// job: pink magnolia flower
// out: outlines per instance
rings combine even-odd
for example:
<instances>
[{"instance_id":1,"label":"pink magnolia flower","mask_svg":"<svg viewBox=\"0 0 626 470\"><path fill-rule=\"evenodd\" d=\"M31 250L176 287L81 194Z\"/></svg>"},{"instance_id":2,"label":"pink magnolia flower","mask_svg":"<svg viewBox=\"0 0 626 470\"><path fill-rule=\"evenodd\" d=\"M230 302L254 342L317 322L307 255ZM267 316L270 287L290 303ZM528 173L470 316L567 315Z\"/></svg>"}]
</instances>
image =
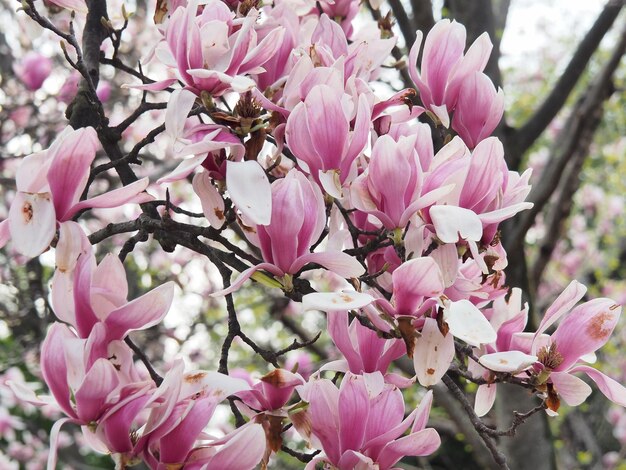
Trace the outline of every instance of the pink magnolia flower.
<instances>
[{"instance_id":1,"label":"pink magnolia flower","mask_svg":"<svg viewBox=\"0 0 626 470\"><path fill-rule=\"evenodd\" d=\"M280 47L284 32L283 28L277 28L265 36L262 41L258 42L255 28L259 13L253 8L246 18L236 19L234 14L222 1L212 0L205 4L203 9L198 13L198 1L192 1L185 7L178 7L168 21L165 31L165 39L182 80L195 92L207 91L215 97L231 90L242 92L251 89L256 83L247 76L264 72L262 66L273 56ZM170 81L166 81L164 86L169 86Z\"/></svg>"},{"instance_id":2,"label":"pink magnolia flower","mask_svg":"<svg viewBox=\"0 0 626 470\"><path fill-rule=\"evenodd\" d=\"M42 345L41 360L42 375L60 408L74 421L83 424L88 424L99 419L106 409L116 401L117 397L115 392L120 384L119 374L114 365L104 356L94 360L90 353L90 348L87 342L78 338L67 326L60 323L53 323Z\"/></svg>"},{"instance_id":3,"label":"pink magnolia flower","mask_svg":"<svg viewBox=\"0 0 626 470\"><path fill-rule=\"evenodd\" d=\"M248 238L255 244L260 247L264 262L245 270L229 288L211 295L225 295L237 289L258 270L265 269L283 282L282 288L289 289L292 276L309 263L316 263L343 277L357 277L363 273L364 269L356 259L340 251L310 252L310 248L320 237L325 227L326 219L324 200L319 188L313 184L299 171L295 170L288 173L286 177L272 182L272 205L271 220L268 225L256 225L254 232L246 231Z\"/></svg>"},{"instance_id":4,"label":"pink magnolia flower","mask_svg":"<svg viewBox=\"0 0 626 470\"><path fill-rule=\"evenodd\" d=\"M83 209L117 207L129 202L140 203L153 199L147 193L143 193L149 182L147 177L129 185L92 198L79 201L88 181L90 166L94 159L99 145L95 130L91 127L74 130L68 126L57 138L48 150L30 155L22 161L16 176L17 192L10 209L8 219L0 223L0 246L4 245L10 236L16 249L23 254L30 257L37 256L47 249L55 235L58 223L66 222Z\"/></svg>"},{"instance_id":5,"label":"pink magnolia flower","mask_svg":"<svg viewBox=\"0 0 626 470\"><path fill-rule=\"evenodd\" d=\"M308 403L308 410L290 414L297 430L315 447L323 449L325 456L313 459L305 468L312 469L321 462L330 463L340 470L373 468L388 469L405 456L422 456L431 454L440 446L440 438L436 431L426 425L432 401L432 392L428 392L417 409L404 419L405 408L403 396L397 387L384 383L383 376L378 372L362 375L356 375L349 372L344 376L339 390L329 379L312 380L298 389L303 400ZM402 436L408 429L410 434Z\"/></svg>"},{"instance_id":6,"label":"pink magnolia flower","mask_svg":"<svg viewBox=\"0 0 626 470\"><path fill-rule=\"evenodd\" d=\"M352 36L353 28L352 22L359 10L360 1L354 0L322 0L320 4L322 11L339 24L348 37Z\"/></svg>"},{"instance_id":7,"label":"pink magnolia flower","mask_svg":"<svg viewBox=\"0 0 626 470\"><path fill-rule=\"evenodd\" d=\"M359 210L373 215L380 220L387 229L392 230L405 227L411 217L421 209L431 205L452 189L450 185L432 189L428 194L423 194L422 189L424 174L419 157L415 149L416 143L416 136L408 137L400 136L397 142L390 135L383 135L377 139L373 146L371 159L368 168L350 185L350 194L353 205Z\"/></svg>"},{"instance_id":8,"label":"pink magnolia flower","mask_svg":"<svg viewBox=\"0 0 626 470\"><path fill-rule=\"evenodd\" d=\"M583 402L592 391L584 381L572 375L577 372L582 372L595 382L602 393L612 401L622 406L626 406L626 388L600 371L581 363L608 341L619 319L622 308L611 299L605 298L594 299L572 308L585 294L586 288L573 280L568 287L547 311L533 338L531 352L536 354L540 360L535 364L536 382L542 384L549 380L554 386L555 391L571 406L576 406ZM567 314L546 342L541 343L542 333L560 318Z\"/></svg>"},{"instance_id":9,"label":"pink magnolia flower","mask_svg":"<svg viewBox=\"0 0 626 470\"><path fill-rule=\"evenodd\" d=\"M491 79L481 72L475 72L465 79L459 91L459 95L454 115L452 121L452 127L460 136L469 148L473 149L481 141L489 136L500 122L504 111L504 92L499 88L497 93Z\"/></svg>"},{"instance_id":10,"label":"pink magnolia flower","mask_svg":"<svg viewBox=\"0 0 626 470\"><path fill-rule=\"evenodd\" d=\"M538 359L530 370L532 381L540 391L549 383L555 392L559 395L571 406L578 406L590 395L591 389L585 382L572 374L583 372L596 383L602 393L615 403L626 406L626 388L601 372L582 363L593 359L593 353L605 344L615 328L622 308L609 298L600 298L575 306L586 293L586 288L576 281L572 281L564 291L547 310L542 321L534 334L513 331L519 327L517 316L509 321L510 330L502 337L510 339L509 346L510 352L481 355L480 364L489 369L498 371L515 372L520 370L520 364L525 366L526 358L536 356ZM545 330L566 314L552 335L544 334ZM557 412L556 407L547 411Z\"/></svg>"},{"instance_id":11,"label":"pink magnolia flower","mask_svg":"<svg viewBox=\"0 0 626 470\"><path fill-rule=\"evenodd\" d=\"M213 227L219 228L225 223L224 202L222 196L211 182L211 178L218 180L225 180L229 195L232 201L250 223L261 224L269 224L271 207L271 191L269 181L262 167L254 161L240 161L244 155L245 149L240 139L223 126L201 123L195 118L187 118L197 97L188 90L177 90L172 93L166 109L165 122L166 133L171 137L176 153L184 155L192 154L191 158L186 158L168 175L158 180L159 183L176 181L186 177L201 165L206 171L195 175L193 181L193 188L200 199L204 213ZM230 158L236 161L228 159L226 153L227 148L230 152Z\"/></svg>"},{"instance_id":12,"label":"pink magnolia flower","mask_svg":"<svg viewBox=\"0 0 626 470\"><path fill-rule=\"evenodd\" d=\"M109 253L97 267L94 255L81 256L76 265L72 289L67 290L55 298L54 306L57 317L75 327L80 338L92 338L92 346L98 349L99 357L105 357L106 347L111 341L123 339L130 331L145 329L160 323L170 308L174 293L174 283L170 281L129 302L127 298L128 288L125 271L121 262L115 255ZM93 337L94 328L98 328L97 334Z\"/></svg>"},{"instance_id":13,"label":"pink magnolia flower","mask_svg":"<svg viewBox=\"0 0 626 470\"><path fill-rule=\"evenodd\" d=\"M212 417L218 404L228 396L250 388L246 381L215 372L193 371L182 374L182 369L177 369L178 380L172 379L173 384L163 402L153 408L143 433L137 442L135 452L141 455L145 462L153 469L164 469L178 466L195 469L205 468L207 464L215 468L230 468L244 469L253 468L261 459L265 451L264 433L261 426L253 423L228 435L222 439L211 439L208 445L194 446L197 440L206 440L202 433ZM228 463L237 462L237 456L241 460L231 468Z\"/></svg>"},{"instance_id":14,"label":"pink magnolia flower","mask_svg":"<svg viewBox=\"0 0 626 470\"><path fill-rule=\"evenodd\" d=\"M251 390L243 391L237 394L247 406L253 410L258 411L273 411L278 410L284 406L289 400L296 386L304 384L304 379L300 375L284 369L275 369L261 378L259 382L253 386Z\"/></svg>"},{"instance_id":15,"label":"pink magnolia flower","mask_svg":"<svg viewBox=\"0 0 626 470\"><path fill-rule=\"evenodd\" d=\"M297 105L289 115L286 128L286 142L296 157L301 168L309 174L332 196L339 197L344 183L355 176L354 161L366 145L369 134L371 110L365 96L360 96L357 102L350 104L348 95L328 85L322 84L312 88L307 95L305 100ZM354 125L350 124L354 115Z\"/></svg>"},{"instance_id":16,"label":"pink magnolia flower","mask_svg":"<svg viewBox=\"0 0 626 470\"><path fill-rule=\"evenodd\" d=\"M532 207L532 203L523 202L530 190L529 179L532 171L528 170L521 175L516 172L508 170L504 157L504 150L501 142L496 137L490 137L481 141L470 155L465 146L458 138L454 139L437 154L431 164L432 168L425 178L423 191L431 191L445 185L454 184L454 189L443 196L437 201L437 205L429 208L426 214L432 221L438 237L446 243L456 243L460 237L465 240L491 242L500 222L509 218L521 211Z\"/></svg>"},{"instance_id":17,"label":"pink magnolia flower","mask_svg":"<svg viewBox=\"0 0 626 470\"><path fill-rule=\"evenodd\" d=\"M51 59L34 51L30 51L18 62L14 66L14 70L16 75L22 82L28 90L35 91L39 89L50 74L52 70L52 63Z\"/></svg>"},{"instance_id":18,"label":"pink magnolia flower","mask_svg":"<svg viewBox=\"0 0 626 470\"><path fill-rule=\"evenodd\" d=\"M457 22L445 19L436 23L427 36L424 45L421 73L417 71L416 64L422 42L423 35L421 31L417 31L416 40L410 51L409 62L409 72L412 79L417 86L424 106L437 116L444 126L448 128L450 121L450 113L455 109L462 84L475 72L482 72L487 64L492 47L488 34L484 33L480 35L464 55L466 36L465 27Z\"/></svg>"},{"instance_id":19,"label":"pink magnolia flower","mask_svg":"<svg viewBox=\"0 0 626 470\"><path fill-rule=\"evenodd\" d=\"M344 311L334 311L327 314L328 330L333 341L345 359L328 363L324 367L325 369L347 371L357 374L379 372L385 376L385 381L400 387L408 385L412 382L396 374L386 373L392 361L406 354L406 348L402 340L380 338L376 331L362 325L356 318L348 326L348 313Z\"/></svg>"}]
</instances>

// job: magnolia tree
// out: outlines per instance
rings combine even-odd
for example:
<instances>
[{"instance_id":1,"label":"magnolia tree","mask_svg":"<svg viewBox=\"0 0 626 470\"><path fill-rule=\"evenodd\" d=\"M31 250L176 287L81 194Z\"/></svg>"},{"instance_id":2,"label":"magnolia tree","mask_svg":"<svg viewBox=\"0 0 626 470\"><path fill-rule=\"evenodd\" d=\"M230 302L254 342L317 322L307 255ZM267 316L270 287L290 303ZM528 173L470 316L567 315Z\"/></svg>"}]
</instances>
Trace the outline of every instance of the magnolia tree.
<instances>
[{"instance_id":1,"label":"magnolia tree","mask_svg":"<svg viewBox=\"0 0 626 470\"><path fill-rule=\"evenodd\" d=\"M142 462L154 469L243 469L272 466L286 453L308 468L396 468L407 457L426 457L438 451L442 438L428 422L435 391L448 388L494 461L486 465L509 468L498 443L534 414L558 415L562 402L577 407L593 392L588 380L612 402L626 407L626 388L590 364L616 328L622 306L610 298L585 299L586 287L573 279L531 324L522 291L507 280L506 236L516 250L516 227L502 232L503 223L545 204L540 194L529 199L531 171L517 172L501 141L504 94L486 73L493 45L487 32L468 42L463 24L445 19L432 24L428 32L403 31L408 54L403 61L390 14L382 17L379 4L354 1L158 1L153 20L129 14L129 6L93 0L52 0L42 5L24 0L19 15L31 27L60 40L66 66L74 70L59 87L56 99L68 103L65 123L55 122L33 153L14 160L15 182L6 219L0 222L0 244L21 261L46 256L53 263L47 307L54 320L45 333L40 355L41 377L52 395L34 391L18 379L5 381L21 402L61 411L50 433L49 468L54 468L61 427L68 421L81 427L81 442L95 451L110 455L120 469ZM198 315L171 303L187 290L161 276L150 291L138 295L134 278L168 267L167 256L182 257L189 279L199 280L221 311L214 321L226 331L220 341L202 347L218 351L218 370L200 370L194 362L156 348L137 346L130 333L155 327L170 316ZM245 330L237 297L255 282L264 317L278 304L291 311L285 321L296 338L289 344L274 345ZM487 417L504 383L515 385L537 401L509 415L505 427L493 427ZM49 58L31 50L14 67L15 78L35 94L54 68ZM314 337L305 319L322 311L327 326ZM31 111L26 106L13 109L15 128L25 126ZM239 358L234 369L232 348L241 344L257 357ZM143 267L132 261L152 239L151 251ZM145 46L140 67L128 40ZM317 363L293 353L314 350ZM407 28L399 5L392 5L402 27ZM115 80L107 81L106 68L116 69ZM358 14L368 8L377 22ZM610 5L613 20L622 5ZM558 168L543 171L548 179Z\"/></svg>"}]
</instances>

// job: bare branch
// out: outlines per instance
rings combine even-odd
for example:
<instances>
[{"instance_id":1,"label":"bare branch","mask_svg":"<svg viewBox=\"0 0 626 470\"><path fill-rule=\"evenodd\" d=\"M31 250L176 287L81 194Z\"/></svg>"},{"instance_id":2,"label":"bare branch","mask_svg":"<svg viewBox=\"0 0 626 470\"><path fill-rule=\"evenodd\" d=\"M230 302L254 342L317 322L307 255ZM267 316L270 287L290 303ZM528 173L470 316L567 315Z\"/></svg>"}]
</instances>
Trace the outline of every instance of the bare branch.
<instances>
[{"instance_id":1,"label":"bare branch","mask_svg":"<svg viewBox=\"0 0 626 470\"><path fill-rule=\"evenodd\" d=\"M511 136L511 149L514 153L513 157L514 161L509 162L510 167L517 168L522 156L542 133L561 109L584 71L590 59L599 46L600 42L612 26L624 4L624 0L609 0L591 28L581 42L567 66L549 94L541 105L523 126Z\"/></svg>"},{"instance_id":2,"label":"bare branch","mask_svg":"<svg viewBox=\"0 0 626 470\"><path fill-rule=\"evenodd\" d=\"M402 34L407 50L412 46L416 38L416 30L415 26L409 17L401 1L399 0L389 0L389 4Z\"/></svg>"},{"instance_id":3,"label":"bare branch","mask_svg":"<svg viewBox=\"0 0 626 470\"><path fill-rule=\"evenodd\" d=\"M596 119L596 112L613 91L612 77L620 62L626 50L626 26L622 31L620 39L609 60L583 93L570 115L559 137L555 140L557 148L542 174L541 180L533 187L528 200L534 204L533 208L521 214L514 229L507 239L508 245L507 249L522 246L525 235L528 230L533 224L536 216L545 206L558 186L565 168L581 147L581 140L583 136L589 137L585 129L592 128Z\"/></svg>"}]
</instances>

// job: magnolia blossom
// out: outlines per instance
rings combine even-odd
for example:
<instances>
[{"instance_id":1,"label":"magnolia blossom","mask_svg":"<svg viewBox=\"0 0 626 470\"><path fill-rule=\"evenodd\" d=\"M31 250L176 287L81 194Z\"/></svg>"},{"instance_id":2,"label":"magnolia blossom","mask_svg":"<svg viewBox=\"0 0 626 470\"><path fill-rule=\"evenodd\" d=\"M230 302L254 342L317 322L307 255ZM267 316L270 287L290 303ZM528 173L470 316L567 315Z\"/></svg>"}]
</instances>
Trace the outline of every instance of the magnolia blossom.
<instances>
[{"instance_id":1,"label":"magnolia blossom","mask_svg":"<svg viewBox=\"0 0 626 470\"><path fill-rule=\"evenodd\" d=\"M4 245L10 236L16 249L26 256L34 257L46 250L55 236L57 224L71 220L74 215L85 209L118 207L129 202L140 203L150 201L152 197L143 192L149 183L148 179L144 178L126 186L89 199L79 201L88 181L90 166L94 159L99 145L95 130L91 127L74 130L68 126L57 138L48 150L36 153L24 158L18 170L16 179L17 193L11 205L8 219L0 223L0 246Z\"/></svg>"},{"instance_id":2,"label":"magnolia blossom","mask_svg":"<svg viewBox=\"0 0 626 470\"><path fill-rule=\"evenodd\" d=\"M385 384L381 372L362 375L356 375L349 372L344 376L339 390L329 379L312 380L297 390L309 407L305 411L294 411L291 416L296 428L313 446L323 449L325 456L313 459L305 468L312 469L320 462L327 462L342 470L357 468L373 468L388 469L405 456L422 456L432 454L440 446L440 437L434 429L426 427L432 401L432 392L428 392L418 407L405 418L405 407L402 395L397 386ZM409 429L409 435L402 436Z\"/></svg>"},{"instance_id":3,"label":"magnolia blossom","mask_svg":"<svg viewBox=\"0 0 626 470\"><path fill-rule=\"evenodd\" d=\"M287 144L298 158L300 166L316 180L331 195L336 197L340 195L342 186L354 173L353 162L366 145L369 132L371 110L365 97L361 96L356 103L350 104L346 95L326 85L316 85L307 95L306 99L295 107L287 120L286 135ZM350 123L352 113L356 110L353 127Z\"/></svg>"},{"instance_id":4,"label":"magnolia blossom","mask_svg":"<svg viewBox=\"0 0 626 470\"><path fill-rule=\"evenodd\" d=\"M292 276L309 263L316 263L344 277L356 277L364 272L364 268L353 258L345 253L332 251L311 253L310 248L319 238L323 231L326 222L325 207L322 194L316 185L311 184L303 174L296 171L288 173L286 177L272 183L272 209L270 225L257 225L253 231L248 230L247 235L251 241L261 248L264 262L245 270L231 286L213 295L225 295L237 289L258 270L262 269L267 271L283 282L282 287L289 290Z\"/></svg>"},{"instance_id":5,"label":"magnolia blossom","mask_svg":"<svg viewBox=\"0 0 626 470\"><path fill-rule=\"evenodd\" d=\"M47 57L33 51L31 51L24 56L21 60L14 65L14 70L16 75L24 84L28 90L35 91L39 89L50 74L52 70L52 61Z\"/></svg>"},{"instance_id":6,"label":"magnolia blossom","mask_svg":"<svg viewBox=\"0 0 626 470\"><path fill-rule=\"evenodd\" d=\"M410 218L421 209L432 204L452 189L452 185L434 189L427 194L423 194L422 189L424 174L419 157L415 149L417 136L401 137L396 141L391 137L386 135L377 139L372 150L372 154L369 166L351 185L351 199L356 208L373 215L381 221L385 227L389 229L402 228L406 226Z\"/></svg>"},{"instance_id":7,"label":"magnolia blossom","mask_svg":"<svg viewBox=\"0 0 626 470\"><path fill-rule=\"evenodd\" d=\"M278 27L265 36L262 41L258 42L255 27L258 15L256 10L252 9L246 18L238 19L222 1L212 0L205 4L198 15L198 1L192 1L185 7L179 6L169 19L165 32L165 40L171 56L167 64L177 67L179 75L186 84L196 92L206 91L214 96L218 96L229 90L244 91L251 89L256 83L248 76L264 72L262 66L273 56L280 46L284 30ZM172 81L168 80L163 84L168 87Z\"/></svg>"},{"instance_id":8,"label":"magnolia blossom","mask_svg":"<svg viewBox=\"0 0 626 470\"><path fill-rule=\"evenodd\" d=\"M601 392L616 403L626 407L626 388L597 370L584 364L601 347L606 343L616 325L622 310L613 300L606 298L595 299L572 308L585 294L586 288L576 281L572 281L564 291L547 310L539 327L534 334L522 333L517 318L512 319L508 325L521 331L510 335L514 330L505 333L505 337L510 338L509 353L504 355L488 354L480 357L480 364L489 369L510 372L515 372L527 367L527 358L535 356L537 360L531 370L534 384L540 388L550 384L552 390L572 406L581 405L591 392L591 388L583 381L572 374L579 372L587 374L598 386ZM563 316L565 316L551 336L543 333ZM556 412L559 404L549 400L549 411Z\"/></svg>"},{"instance_id":9,"label":"magnolia blossom","mask_svg":"<svg viewBox=\"0 0 626 470\"><path fill-rule=\"evenodd\" d=\"M417 32L415 42L411 48L409 59L409 72L420 93L420 98L425 107L435 115L446 128L450 123L450 113L456 108L462 84L475 72L482 72L487 64L492 48L492 44L487 33L480 35L464 55L466 32L465 27L457 22L445 19L436 23L427 35L424 45L421 72L417 71L416 63L421 48L423 35L421 31Z\"/></svg>"},{"instance_id":10,"label":"magnolia blossom","mask_svg":"<svg viewBox=\"0 0 626 470\"><path fill-rule=\"evenodd\" d=\"M482 140L490 136L501 120L504 110L504 92L499 88L497 92L491 80L484 73L476 72L465 79L460 89L458 101L452 122L452 128L457 131L469 148L474 148Z\"/></svg>"}]
</instances>

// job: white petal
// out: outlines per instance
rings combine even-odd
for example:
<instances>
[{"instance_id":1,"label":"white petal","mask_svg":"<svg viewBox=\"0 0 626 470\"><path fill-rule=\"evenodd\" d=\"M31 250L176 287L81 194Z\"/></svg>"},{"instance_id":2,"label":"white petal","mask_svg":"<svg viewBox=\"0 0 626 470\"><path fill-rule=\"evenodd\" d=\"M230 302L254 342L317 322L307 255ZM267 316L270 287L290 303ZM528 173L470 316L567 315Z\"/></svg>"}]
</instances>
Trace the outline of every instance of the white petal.
<instances>
[{"instance_id":1,"label":"white petal","mask_svg":"<svg viewBox=\"0 0 626 470\"><path fill-rule=\"evenodd\" d=\"M255 161L233 162L227 161L226 182L229 194L233 202L248 220L258 225L269 225L271 218L271 209L272 205L271 196L271 189L269 181L262 167Z\"/></svg>"},{"instance_id":2,"label":"white petal","mask_svg":"<svg viewBox=\"0 0 626 470\"><path fill-rule=\"evenodd\" d=\"M481 417L487 414L491 409L495 401L496 395L496 391L497 387L495 383L493 384L484 384L479 386L475 396L475 400L474 409L478 417Z\"/></svg>"},{"instance_id":3,"label":"white petal","mask_svg":"<svg viewBox=\"0 0 626 470\"><path fill-rule=\"evenodd\" d=\"M325 192L331 196L338 199L342 198L342 187L339 174L337 170L330 170L325 172L323 171L319 171L318 175L321 184Z\"/></svg>"},{"instance_id":4,"label":"white petal","mask_svg":"<svg viewBox=\"0 0 626 470\"><path fill-rule=\"evenodd\" d=\"M56 229L56 215L50 193L32 193L18 192L13 201L9 213L9 228L14 246L22 254L29 257L37 256L46 250L54 237Z\"/></svg>"},{"instance_id":5,"label":"white petal","mask_svg":"<svg viewBox=\"0 0 626 470\"><path fill-rule=\"evenodd\" d=\"M465 240L479 241L482 237L483 230L481 221L477 214L470 210L459 207L447 205L438 205L430 207L430 215L437 234L438 238L445 243L456 243L461 238Z\"/></svg>"},{"instance_id":6,"label":"white petal","mask_svg":"<svg viewBox=\"0 0 626 470\"><path fill-rule=\"evenodd\" d=\"M454 343L452 335L448 334L444 337L440 331L435 319L430 318L426 318L421 337L417 338L413 357L414 367L418 381L421 385L426 387L434 385L440 381L442 377L447 371L454 357L455 351Z\"/></svg>"},{"instance_id":7,"label":"white petal","mask_svg":"<svg viewBox=\"0 0 626 470\"><path fill-rule=\"evenodd\" d=\"M486 368L496 372L507 372L516 373L529 367L538 360L537 356L528 355L520 351L506 351L483 355L479 359L479 363Z\"/></svg>"},{"instance_id":8,"label":"white petal","mask_svg":"<svg viewBox=\"0 0 626 470\"><path fill-rule=\"evenodd\" d=\"M225 220L224 210L225 208L223 199L211 182L208 172L202 172L194 175L192 183L193 189L200 199L203 212L212 227L219 229L224 224Z\"/></svg>"},{"instance_id":9,"label":"white petal","mask_svg":"<svg viewBox=\"0 0 626 470\"><path fill-rule=\"evenodd\" d=\"M497 334L491 325L479 309L468 300L461 300L457 302L450 302L448 306L444 309L444 318L448 325L453 336L464 341L469 344L477 347L483 344L488 344L494 342L497 338Z\"/></svg>"},{"instance_id":10,"label":"white petal","mask_svg":"<svg viewBox=\"0 0 626 470\"><path fill-rule=\"evenodd\" d=\"M165 115L165 129L167 134L175 141L180 137L182 137L183 132L188 115L196 99L196 95L188 90L180 89L173 92L168 102Z\"/></svg>"},{"instance_id":11,"label":"white petal","mask_svg":"<svg viewBox=\"0 0 626 470\"><path fill-rule=\"evenodd\" d=\"M304 311L308 310L333 311L348 310L361 308L372 303L375 299L368 294L351 291L343 291L334 293L314 293L305 295L302 300Z\"/></svg>"}]
</instances>

